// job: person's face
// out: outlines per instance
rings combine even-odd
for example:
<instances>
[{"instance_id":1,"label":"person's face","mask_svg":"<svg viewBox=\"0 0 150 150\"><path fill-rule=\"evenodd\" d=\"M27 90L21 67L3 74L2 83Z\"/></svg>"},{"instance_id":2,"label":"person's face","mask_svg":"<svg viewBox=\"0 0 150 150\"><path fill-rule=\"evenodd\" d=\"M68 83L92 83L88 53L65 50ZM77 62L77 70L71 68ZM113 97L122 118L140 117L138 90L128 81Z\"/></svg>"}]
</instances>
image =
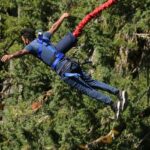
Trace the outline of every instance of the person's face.
<instances>
[{"instance_id":1,"label":"person's face","mask_svg":"<svg viewBox=\"0 0 150 150\"><path fill-rule=\"evenodd\" d=\"M21 38L24 44L27 45L31 42L26 38L22 36L21 37Z\"/></svg>"}]
</instances>

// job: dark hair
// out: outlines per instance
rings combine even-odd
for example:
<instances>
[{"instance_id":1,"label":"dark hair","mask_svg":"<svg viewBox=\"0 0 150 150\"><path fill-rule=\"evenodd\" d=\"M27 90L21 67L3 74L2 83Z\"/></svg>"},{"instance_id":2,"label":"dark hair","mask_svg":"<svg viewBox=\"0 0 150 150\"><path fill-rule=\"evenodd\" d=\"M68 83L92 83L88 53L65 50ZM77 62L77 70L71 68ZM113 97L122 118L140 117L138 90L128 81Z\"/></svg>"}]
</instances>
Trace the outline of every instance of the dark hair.
<instances>
[{"instance_id":1,"label":"dark hair","mask_svg":"<svg viewBox=\"0 0 150 150\"><path fill-rule=\"evenodd\" d=\"M35 32L35 30L31 28L25 28L23 29L22 29L20 33L22 37L23 36L25 39L26 37L29 41L33 41L36 37Z\"/></svg>"}]
</instances>

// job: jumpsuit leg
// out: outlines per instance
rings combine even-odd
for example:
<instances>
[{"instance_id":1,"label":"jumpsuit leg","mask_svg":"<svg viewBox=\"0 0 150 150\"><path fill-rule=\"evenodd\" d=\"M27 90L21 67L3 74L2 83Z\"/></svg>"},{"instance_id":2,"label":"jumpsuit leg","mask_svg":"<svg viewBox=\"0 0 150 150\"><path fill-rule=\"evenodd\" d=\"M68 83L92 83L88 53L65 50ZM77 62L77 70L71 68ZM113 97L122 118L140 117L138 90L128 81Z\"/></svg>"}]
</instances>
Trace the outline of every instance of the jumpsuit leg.
<instances>
[{"instance_id":1,"label":"jumpsuit leg","mask_svg":"<svg viewBox=\"0 0 150 150\"><path fill-rule=\"evenodd\" d=\"M86 83L90 86L95 89L100 89L108 92L112 94L117 95L119 93L119 89L118 89L107 84L103 82L98 81L91 78L90 75L89 75L84 72L83 73L83 78Z\"/></svg>"},{"instance_id":2,"label":"jumpsuit leg","mask_svg":"<svg viewBox=\"0 0 150 150\"><path fill-rule=\"evenodd\" d=\"M90 97L100 101L106 104L106 105L110 105L112 103L111 99L107 96L106 96L100 92L98 91L97 91L85 82L82 78L78 77L69 77L71 78L67 78L63 79L65 83L66 83L72 87L76 89L82 93L89 96Z\"/></svg>"}]
</instances>

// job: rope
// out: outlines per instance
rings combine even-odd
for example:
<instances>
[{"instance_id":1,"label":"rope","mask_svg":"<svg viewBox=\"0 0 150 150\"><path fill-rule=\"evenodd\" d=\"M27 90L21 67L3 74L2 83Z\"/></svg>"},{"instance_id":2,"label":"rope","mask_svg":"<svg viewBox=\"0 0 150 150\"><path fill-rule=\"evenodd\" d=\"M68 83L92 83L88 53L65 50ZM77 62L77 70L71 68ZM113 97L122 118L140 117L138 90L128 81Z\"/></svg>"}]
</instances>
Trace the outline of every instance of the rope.
<instances>
[{"instance_id":1,"label":"rope","mask_svg":"<svg viewBox=\"0 0 150 150\"><path fill-rule=\"evenodd\" d=\"M79 37L81 33L86 24L93 18L95 18L98 14L112 5L118 1L116 0L108 0L108 1L104 3L96 8L90 13L86 15L76 27L73 33L73 34L77 39L78 35Z\"/></svg>"}]
</instances>

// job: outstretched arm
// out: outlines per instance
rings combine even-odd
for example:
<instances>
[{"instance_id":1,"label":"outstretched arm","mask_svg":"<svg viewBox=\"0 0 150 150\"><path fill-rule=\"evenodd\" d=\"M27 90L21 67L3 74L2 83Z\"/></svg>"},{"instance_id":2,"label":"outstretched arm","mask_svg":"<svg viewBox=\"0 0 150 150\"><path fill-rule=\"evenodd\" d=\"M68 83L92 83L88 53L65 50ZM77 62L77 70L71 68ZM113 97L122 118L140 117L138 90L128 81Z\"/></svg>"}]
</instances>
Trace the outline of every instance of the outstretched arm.
<instances>
[{"instance_id":1,"label":"outstretched arm","mask_svg":"<svg viewBox=\"0 0 150 150\"><path fill-rule=\"evenodd\" d=\"M62 23L64 19L69 17L69 14L68 13L64 13L52 26L49 30L48 32L50 32L52 34L57 31L57 30L60 26Z\"/></svg>"},{"instance_id":2,"label":"outstretched arm","mask_svg":"<svg viewBox=\"0 0 150 150\"><path fill-rule=\"evenodd\" d=\"M27 54L31 53L27 50L23 49L23 50L18 51L12 54L8 54L4 55L1 59L2 62L6 62L12 59L12 58L16 58L22 56L26 54Z\"/></svg>"}]
</instances>

